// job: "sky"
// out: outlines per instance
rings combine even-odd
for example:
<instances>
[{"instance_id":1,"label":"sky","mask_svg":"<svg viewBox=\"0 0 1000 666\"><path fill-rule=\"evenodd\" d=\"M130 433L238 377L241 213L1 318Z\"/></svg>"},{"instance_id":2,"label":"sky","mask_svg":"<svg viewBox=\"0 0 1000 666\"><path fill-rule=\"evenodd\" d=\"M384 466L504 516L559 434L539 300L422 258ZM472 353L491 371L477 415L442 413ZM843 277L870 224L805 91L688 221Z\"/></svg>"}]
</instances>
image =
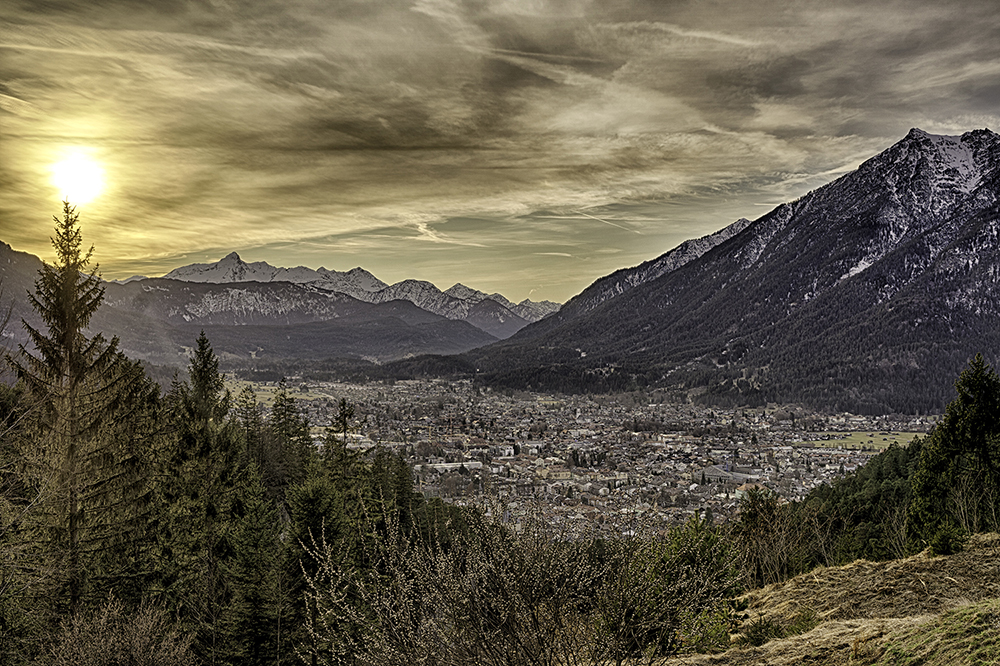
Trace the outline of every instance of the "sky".
<instances>
[{"instance_id":1,"label":"sky","mask_svg":"<svg viewBox=\"0 0 1000 666\"><path fill-rule=\"evenodd\" d=\"M106 279L161 275L178 266L214 261L236 250L244 260L345 271L360 265L388 283L409 278L429 280L444 290L457 282L511 299L566 301L602 275L652 259L687 239L714 232L742 217L752 219L839 176L904 137L912 126L943 135L1000 126L1000 14L995 1L693 0L6 0L0 4L0 241L51 261L53 221L70 186L53 178L55 165L71 159L99 170L100 194L78 206L82 231Z\"/></svg>"}]
</instances>

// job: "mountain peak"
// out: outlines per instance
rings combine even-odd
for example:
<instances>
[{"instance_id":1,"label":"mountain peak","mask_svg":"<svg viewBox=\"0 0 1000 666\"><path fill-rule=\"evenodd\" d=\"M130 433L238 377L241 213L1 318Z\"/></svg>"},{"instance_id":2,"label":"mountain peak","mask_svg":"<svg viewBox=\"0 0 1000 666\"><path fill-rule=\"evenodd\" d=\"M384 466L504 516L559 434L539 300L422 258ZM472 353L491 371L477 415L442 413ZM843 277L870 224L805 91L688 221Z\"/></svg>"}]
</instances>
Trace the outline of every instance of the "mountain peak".
<instances>
[{"instance_id":1,"label":"mountain peak","mask_svg":"<svg viewBox=\"0 0 1000 666\"><path fill-rule=\"evenodd\" d=\"M465 300L472 298L477 298L481 300L487 296L479 291L468 287L461 283L457 283L443 292L453 297Z\"/></svg>"}]
</instances>

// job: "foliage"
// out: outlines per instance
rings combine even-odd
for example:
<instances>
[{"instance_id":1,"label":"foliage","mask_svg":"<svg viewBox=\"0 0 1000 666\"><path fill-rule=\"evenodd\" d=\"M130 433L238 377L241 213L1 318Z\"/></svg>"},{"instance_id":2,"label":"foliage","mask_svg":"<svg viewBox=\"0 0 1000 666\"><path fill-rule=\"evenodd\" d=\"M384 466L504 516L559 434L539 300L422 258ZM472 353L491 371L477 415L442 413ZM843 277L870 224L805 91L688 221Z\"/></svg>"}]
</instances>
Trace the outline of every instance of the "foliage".
<instances>
[{"instance_id":1,"label":"foliage","mask_svg":"<svg viewBox=\"0 0 1000 666\"><path fill-rule=\"evenodd\" d=\"M794 616L786 625L769 616L760 613L743 627L740 642L746 645L758 647L772 640L798 635L810 631L820 623L817 614L810 609L805 609Z\"/></svg>"},{"instance_id":2,"label":"foliage","mask_svg":"<svg viewBox=\"0 0 1000 666\"><path fill-rule=\"evenodd\" d=\"M610 569L597 596L595 612L599 631L598 656L616 664L640 658L651 661L680 652L717 650L728 643L728 630L733 607L730 602L741 590L743 577L738 568L737 553L717 529L696 516L683 526L673 529L662 539L652 537L618 540L607 545L612 552Z\"/></svg>"},{"instance_id":3,"label":"foliage","mask_svg":"<svg viewBox=\"0 0 1000 666\"><path fill-rule=\"evenodd\" d=\"M24 468L24 482L37 492L37 507L25 516L24 528L35 531L39 554L48 563L46 596L70 614L80 611L86 599L98 597L111 585L142 584L141 552L147 540L151 490L148 483L155 449L152 436L155 431L158 388L147 379L141 367L123 356L117 349L117 338L108 342L99 334L89 338L83 333L102 300L104 291L96 269L86 274L93 248L84 253L76 210L65 201L62 219L57 218L53 246L56 252L56 264L43 264L30 301L47 327L45 333L24 323L35 349L35 354L22 345L18 356L6 359L17 374L31 407L20 427L18 461Z\"/></svg>"},{"instance_id":4,"label":"foliage","mask_svg":"<svg viewBox=\"0 0 1000 666\"><path fill-rule=\"evenodd\" d=\"M498 666L610 663L655 659L687 650L719 648L727 640L733 606L730 602L741 586L733 554L718 531L696 520L661 539L655 536L605 542L595 539L563 540L536 521L527 521L519 532L486 515L470 514L468 531L455 535L448 546L401 532L393 519L382 537L367 544L369 567L352 567L342 548L323 539L313 543L308 552L318 564L308 581L310 647L303 656L325 664L494 664ZM491 515L505 515L499 507Z\"/></svg>"}]
</instances>

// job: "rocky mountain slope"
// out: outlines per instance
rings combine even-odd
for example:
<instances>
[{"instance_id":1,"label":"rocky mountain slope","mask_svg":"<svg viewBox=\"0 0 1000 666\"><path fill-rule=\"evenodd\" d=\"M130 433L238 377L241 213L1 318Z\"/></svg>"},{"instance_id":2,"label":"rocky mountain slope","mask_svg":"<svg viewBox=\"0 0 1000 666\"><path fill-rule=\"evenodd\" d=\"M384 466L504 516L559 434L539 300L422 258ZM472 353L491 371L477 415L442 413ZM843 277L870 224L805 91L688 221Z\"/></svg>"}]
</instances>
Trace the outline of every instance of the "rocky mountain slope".
<instances>
[{"instance_id":1,"label":"rocky mountain slope","mask_svg":"<svg viewBox=\"0 0 1000 666\"><path fill-rule=\"evenodd\" d=\"M986 129L955 136L936 136L914 129L902 140L843 177L757 219L701 255L606 300L589 300L586 307L568 307L564 317L531 325L508 340L472 354L470 358L495 384L571 390L620 389L651 384L671 386L723 405L798 401L822 407L860 412L941 410L951 391L950 383L971 356L982 351L992 363L1000 350L1000 243L1000 136ZM616 280L608 279L594 284L614 287Z\"/></svg>"},{"instance_id":2,"label":"rocky mountain slope","mask_svg":"<svg viewBox=\"0 0 1000 666\"><path fill-rule=\"evenodd\" d=\"M575 296L547 319L544 324L533 327L525 333L525 337L534 337L542 334L595 309L605 302L641 285L652 281L683 266L701 256L716 246L745 229L751 222L744 217L732 224L712 234L686 241L655 259L645 262L635 267L621 269L607 276L600 278L579 294Z\"/></svg>"}]
</instances>

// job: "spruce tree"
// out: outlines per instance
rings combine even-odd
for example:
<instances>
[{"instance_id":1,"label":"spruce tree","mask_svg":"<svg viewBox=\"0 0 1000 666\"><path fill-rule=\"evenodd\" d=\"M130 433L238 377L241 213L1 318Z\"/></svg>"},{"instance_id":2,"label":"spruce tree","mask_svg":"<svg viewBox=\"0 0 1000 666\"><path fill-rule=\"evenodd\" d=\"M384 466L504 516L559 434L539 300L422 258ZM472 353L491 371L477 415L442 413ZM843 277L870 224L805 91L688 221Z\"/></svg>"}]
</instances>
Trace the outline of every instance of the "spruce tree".
<instances>
[{"instance_id":1,"label":"spruce tree","mask_svg":"<svg viewBox=\"0 0 1000 666\"><path fill-rule=\"evenodd\" d=\"M913 536L922 544L929 544L944 552L955 547L961 531L969 532L1000 528L1000 377L985 361L981 355L976 355L955 383L958 396L947 406L945 416L924 443L911 485L912 501L909 510L909 522Z\"/></svg>"},{"instance_id":2,"label":"spruce tree","mask_svg":"<svg viewBox=\"0 0 1000 666\"><path fill-rule=\"evenodd\" d=\"M256 465L252 463L243 471L243 479L237 493L238 500L237 517L233 524L231 540L233 554L224 567L232 589L232 598L226 610L225 629L227 636L227 653L231 663L251 665L276 663L280 658L281 623L287 611L282 586L282 544L280 539L278 513L274 504L267 496L265 487Z\"/></svg>"},{"instance_id":3,"label":"spruce tree","mask_svg":"<svg viewBox=\"0 0 1000 666\"><path fill-rule=\"evenodd\" d=\"M175 434L162 485L166 505L163 526L160 532L162 560L164 564L162 584L168 602L187 625L198 632L197 652L207 663L214 663L223 656L225 635L223 621L232 591L225 569L233 553L230 538L237 517L235 511L241 468L245 460L238 424L229 417L231 397L218 370L219 362L206 336L202 331L189 366L189 382L176 382L167 398Z\"/></svg>"},{"instance_id":4,"label":"spruce tree","mask_svg":"<svg viewBox=\"0 0 1000 666\"><path fill-rule=\"evenodd\" d=\"M274 466L273 473L278 483L282 497L287 487L304 479L306 472L306 465L311 453L311 438L308 419L303 416L296 405L294 399L289 395L285 379L281 379L275 394L270 415L267 422L267 430L270 436L269 445L271 449L270 457Z\"/></svg>"},{"instance_id":5,"label":"spruce tree","mask_svg":"<svg viewBox=\"0 0 1000 666\"><path fill-rule=\"evenodd\" d=\"M33 402L35 439L24 453L28 472L38 485L41 499L37 515L44 533L45 554L52 558L58 598L71 614L78 611L89 586L102 571L99 561L115 559L113 549L139 543L149 492L146 480L153 446L148 441L155 429L156 390L139 366L119 353L117 337L108 342L99 334L89 337L84 333L105 294L96 266L87 273L94 247L85 250L75 208L64 201L62 219L55 217L55 264L43 264L29 300L46 326L44 331L22 322L34 346L33 352L21 344L19 357L6 356Z\"/></svg>"}]
</instances>

